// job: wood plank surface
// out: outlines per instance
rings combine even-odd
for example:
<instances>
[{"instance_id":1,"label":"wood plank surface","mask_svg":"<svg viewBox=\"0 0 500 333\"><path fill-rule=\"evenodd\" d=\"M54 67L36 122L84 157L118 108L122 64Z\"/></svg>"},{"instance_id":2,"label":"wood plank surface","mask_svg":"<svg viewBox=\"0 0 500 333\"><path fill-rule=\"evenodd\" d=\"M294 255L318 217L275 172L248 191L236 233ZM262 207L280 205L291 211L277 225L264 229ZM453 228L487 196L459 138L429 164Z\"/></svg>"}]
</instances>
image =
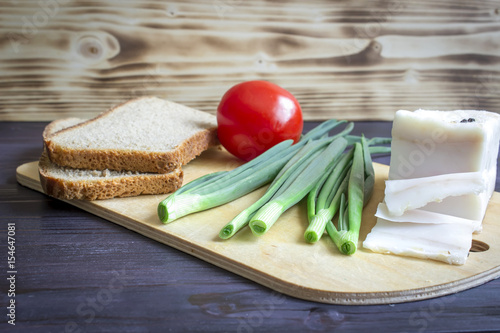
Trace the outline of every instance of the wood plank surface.
<instances>
[{"instance_id":1,"label":"wood plank surface","mask_svg":"<svg viewBox=\"0 0 500 333\"><path fill-rule=\"evenodd\" d=\"M202 212L190 215L164 226L157 217L156 208L165 195L151 195L118 199L91 201L70 200L66 202L103 218L237 274L284 294L302 299L331 304L390 304L431 298L463 291L500 277L500 247L496 239L500 238L500 227L496 221L500 213L500 194L495 192L492 198L484 220L482 234L474 235L473 247L480 251L470 253L465 265L457 266L435 261L372 253L362 248L362 242L376 222L375 213L378 203L383 201L385 181L389 167L374 163L376 178L373 196L363 212L363 219L358 250L352 257L340 254L329 237L325 236L316 244L309 244L304 241L303 234L307 226L306 209L303 202L289 209L265 235L256 238L247 227L229 240L223 241L218 238L219 230L236 215L257 200L265 192L264 187L230 203ZM211 148L185 166L184 176L186 183L210 172L233 169L238 161L223 149ZM21 165L17 170L17 179L22 185L41 191L38 176L37 161Z\"/></svg>"},{"instance_id":2,"label":"wood plank surface","mask_svg":"<svg viewBox=\"0 0 500 333\"><path fill-rule=\"evenodd\" d=\"M401 0L311 1L244 1L240 0L188 1L95 1L49 0L5 1L0 2L0 120L50 120L71 116L90 118L116 104L137 96L154 95L213 113L223 93L231 86L241 81L255 79L270 80L288 89L297 97L303 108L305 119L312 120L332 118L378 120L391 120L395 110L425 108L445 110L458 109L483 109L500 112L500 6L498 1L418 1Z\"/></svg>"}]
</instances>

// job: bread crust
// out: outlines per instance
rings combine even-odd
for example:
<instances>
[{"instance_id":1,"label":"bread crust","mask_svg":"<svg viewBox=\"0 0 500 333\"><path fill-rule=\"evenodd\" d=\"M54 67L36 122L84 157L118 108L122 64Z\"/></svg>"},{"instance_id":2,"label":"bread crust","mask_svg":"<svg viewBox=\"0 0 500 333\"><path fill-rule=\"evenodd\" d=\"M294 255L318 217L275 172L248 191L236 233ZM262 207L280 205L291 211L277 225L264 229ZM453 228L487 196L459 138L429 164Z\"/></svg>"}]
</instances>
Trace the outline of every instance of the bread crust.
<instances>
[{"instance_id":1,"label":"bread crust","mask_svg":"<svg viewBox=\"0 0 500 333\"><path fill-rule=\"evenodd\" d=\"M201 130L182 142L174 149L170 151L160 152L149 152L130 150L81 149L61 147L50 139L59 133L64 132L96 121L128 103L151 97L140 97L120 104L90 120L84 121L79 124L61 130L54 134L44 136L44 143L50 160L58 165L78 169L102 170L107 169L120 171L125 170L141 172L162 173L168 173L186 164L193 159L209 148L215 146L219 143L217 136L217 127Z\"/></svg>"},{"instance_id":2,"label":"bread crust","mask_svg":"<svg viewBox=\"0 0 500 333\"><path fill-rule=\"evenodd\" d=\"M67 200L77 199L86 200L96 200L135 196L146 194L164 194L173 192L182 186L183 178L183 171L179 168L168 174L129 175L121 177L105 178L76 181L60 178L51 174L49 170L50 162L44 151L39 162L39 173L41 185L44 192L50 196L60 199Z\"/></svg>"}]
</instances>

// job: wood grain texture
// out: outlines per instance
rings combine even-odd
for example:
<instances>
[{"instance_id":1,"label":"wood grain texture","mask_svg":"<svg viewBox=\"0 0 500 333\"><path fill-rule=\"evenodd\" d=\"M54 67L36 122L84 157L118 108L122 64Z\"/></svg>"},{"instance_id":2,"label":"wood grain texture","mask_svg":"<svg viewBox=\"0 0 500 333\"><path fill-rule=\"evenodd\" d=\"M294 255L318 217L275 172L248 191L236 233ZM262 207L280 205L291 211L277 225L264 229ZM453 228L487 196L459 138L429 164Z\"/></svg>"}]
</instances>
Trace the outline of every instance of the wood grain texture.
<instances>
[{"instance_id":1,"label":"wood grain texture","mask_svg":"<svg viewBox=\"0 0 500 333\"><path fill-rule=\"evenodd\" d=\"M154 95L213 113L222 95L230 86L244 80L257 79L270 80L290 90L298 99L308 120L332 118L353 119L390 120L397 109L427 108L446 110L457 109L484 109L500 113L500 6L498 1L454 1L364 0L335 2L323 0L308 2L287 0L278 2L266 1L216 0L201 3L197 1L108 1L104 2L63 0L5 1L0 2L0 120L49 120L71 116L89 118L120 102L139 96Z\"/></svg>"},{"instance_id":2,"label":"wood grain texture","mask_svg":"<svg viewBox=\"0 0 500 333\"><path fill-rule=\"evenodd\" d=\"M159 221L156 211L158 203L167 195L149 195L127 198L91 201L71 200L67 202L91 213L237 274L284 294L302 299L331 304L391 304L426 299L455 293L483 284L500 276L500 248L496 241L500 235L500 228L495 221L500 214L500 193L494 193L484 219L482 234L474 235L472 243L486 244L487 251L471 252L465 265L457 266L435 261L376 254L362 248L362 242L376 222L375 213L378 203L384 200L384 184L389 167L374 163L376 179L373 196L364 210L358 250L352 257L340 254L329 237L325 236L317 243L313 245L306 243L303 236L307 223L306 205L298 204L286 211L265 235L256 238L247 227L227 241L219 239L218 234L221 228L235 216L263 195L265 187L227 204L202 212L189 215L165 226ZM185 183L212 172L231 169L238 165L234 157L222 149L211 148L183 167ZM20 165L16 173L18 183L42 192L38 177L37 161Z\"/></svg>"},{"instance_id":3,"label":"wood grain texture","mask_svg":"<svg viewBox=\"0 0 500 333\"><path fill-rule=\"evenodd\" d=\"M500 279L491 281L481 286L455 294L416 302L382 305L354 305L348 306L317 303L286 296L175 249L150 239L70 205L19 185L15 178L15 170L18 165L37 159L42 150L40 143L42 132L47 122L0 122L0 228L5 232L7 223L16 223L17 260L21 268L17 287L18 315L16 327L7 331L36 333L73 331L90 332L242 332L370 332L381 327L386 333L417 332L496 332L500 326L500 309L498 302L500 291ZM356 122L355 133L369 136L390 136L391 122ZM121 277L111 298L92 307L90 302L103 297L112 280ZM305 131L318 124L306 122ZM377 161L387 164L388 159L377 157ZM500 191L500 181L497 179L497 191ZM5 239L0 244L6 250Z\"/></svg>"}]
</instances>

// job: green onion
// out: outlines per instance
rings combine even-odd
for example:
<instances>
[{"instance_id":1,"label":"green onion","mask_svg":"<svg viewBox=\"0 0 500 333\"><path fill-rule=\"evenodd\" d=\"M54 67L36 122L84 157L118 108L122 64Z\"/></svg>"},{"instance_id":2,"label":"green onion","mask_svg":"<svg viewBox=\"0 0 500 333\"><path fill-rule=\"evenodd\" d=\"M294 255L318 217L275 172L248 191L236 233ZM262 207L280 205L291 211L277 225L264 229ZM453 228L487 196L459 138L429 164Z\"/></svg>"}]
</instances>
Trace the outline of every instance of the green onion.
<instances>
[{"instance_id":1,"label":"green onion","mask_svg":"<svg viewBox=\"0 0 500 333\"><path fill-rule=\"evenodd\" d=\"M324 232L328 222L335 216L339 209L341 198L347 189L350 169L348 166L339 177L340 183L332 188L328 187L328 185L324 185L321 190L323 192L330 192L335 194L330 200L328 206L319 206L313 207L316 200L316 193L313 191L310 192L308 198L308 211L313 209L314 213L309 218L310 223L304 234L304 237L307 242L314 243L320 239Z\"/></svg>"},{"instance_id":2,"label":"green onion","mask_svg":"<svg viewBox=\"0 0 500 333\"><path fill-rule=\"evenodd\" d=\"M368 143L364 136L362 136L361 141L362 148L363 152L364 166L364 205L366 205L371 197L373 192L373 189L375 181L375 174Z\"/></svg>"},{"instance_id":3,"label":"green onion","mask_svg":"<svg viewBox=\"0 0 500 333\"><path fill-rule=\"evenodd\" d=\"M368 145L371 146L381 144L391 144L392 140L392 138L388 137L374 137L370 139L369 138Z\"/></svg>"},{"instance_id":4,"label":"green onion","mask_svg":"<svg viewBox=\"0 0 500 333\"><path fill-rule=\"evenodd\" d=\"M336 165L329 175L321 191L318 196L317 203L319 208L322 209L328 207L332 201L334 196L338 189L343 178L349 169L352 163L353 153L352 148L349 152L345 153Z\"/></svg>"},{"instance_id":5,"label":"green onion","mask_svg":"<svg viewBox=\"0 0 500 333\"><path fill-rule=\"evenodd\" d=\"M346 190L347 186L347 180L346 176L350 169L354 153L353 149L343 154L333 169L324 175L323 177L311 191L308 196L307 203L309 225L304 234L306 241L312 243L317 242L323 235L327 222L333 218L338 210L340 194Z\"/></svg>"},{"instance_id":6,"label":"green onion","mask_svg":"<svg viewBox=\"0 0 500 333\"><path fill-rule=\"evenodd\" d=\"M339 215L338 222L339 232L335 227L332 222L333 221L328 221L326 228L327 232L330 236L333 241L341 250L342 244L351 242L349 240L347 218L348 220L347 211L347 206L344 192L342 192L340 201L339 206Z\"/></svg>"},{"instance_id":7,"label":"green onion","mask_svg":"<svg viewBox=\"0 0 500 333\"><path fill-rule=\"evenodd\" d=\"M324 174L318 181L315 185L311 190L308 195L307 201L307 205L308 221L311 221L314 217L316 213L317 207L316 203L316 199L318 195L320 190L325 182L329 176L331 172L331 170L327 170ZM337 165L335 165L331 167L333 168Z\"/></svg>"},{"instance_id":8,"label":"green onion","mask_svg":"<svg viewBox=\"0 0 500 333\"><path fill-rule=\"evenodd\" d=\"M295 178L289 177L282 186L284 189L278 192L263 206L256 212L249 223L251 231L256 235L261 235L268 231L280 216L284 212L289 208L305 197L316 184L327 170L335 163L337 158L347 146L347 142L342 136L332 141L321 153L316 152L316 157L306 162L306 167Z\"/></svg>"},{"instance_id":9,"label":"green onion","mask_svg":"<svg viewBox=\"0 0 500 333\"><path fill-rule=\"evenodd\" d=\"M340 205L339 220L338 224L339 230L337 230L331 221L327 223L326 229L331 238L343 254L351 255L356 251L358 242L363 208L364 204L365 166L363 146L361 143L355 143L353 161L349 177L347 195L347 204L341 203Z\"/></svg>"},{"instance_id":10,"label":"green onion","mask_svg":"<svg viewBox=\"0 0 500 333\"><path fill-rule=\"evenodd\" d=\"M220 171L218 172L211 173L200 177L192 181L178 189L175 193L177 195L200 187L210 181L216 181L214 180L219 179L223 176L229 172L227 171Z\"/></svg>"},{"instance_id":11,"label":"green onion","mask_svg":"<svg viewBox=\"0 0 500 333\"><path fill-rule=\"evenodd\" d=\"M384 144L391 141L387 138L375 138L368 140L363 136L346 135L346 140L354 148L344 154L334 168L321 178L309 193L307 203L309 225L304 234L305 241L312 243L317 242L326 231L342 253L347 254L353 254L356 250L359 237L359 233L363 208L369 200L373 192L375 177L371 154L390 152L390 147L370 146L370 144ZM331 220L338 212L338 230Z\"/></svg>"},{"instance_id":12,"label":"green onion","mask_svg":"<svg viewBox=\"0 0 500 333\"><path fill-rule=\"evenodd\" d=\"M158 204L158 216L162 222L167 223L174 221L176 219L191 213L213 207L223 203L227 197L239 197L263 185L267 182L272 180L274 176L281 168L284 163L281 161L283 148L290 147L293 140L287 140L278 144L259 156L260 160L269 159L269 167L257 176L256 170L259 166L259 161L246 164L231 171L223 173L221 177L215 178L215 181L200 183L196 180L187 184L188 189L180 192L175 192L164 200ZM249 183L246 188L241 185ZM192 185L193 182L199 183L197 185Z\"/></svg>"},{"instance_id":13,"label":"green onion","mask_svg":"<svg viewBox=\"0 0 500 333\"><path fill-rule=\"evenodd\" d=\"M353 236L353 246L352 250L349 248L343 249L346 254L350 254L356 251L358 237L361 224L363 207L364 205L364 187L365 177L364 166L365 168L364 160L363 147L360 143L355 143L353 162L348 185L348 195L347 202L349 231ZM347 245L343 243L343 248ZM347 246L351 246L348 242Z\"/></svg>"},{"instance_id":14,"label":"green onion","mask_svg":"<svg viewBox=\"0 0 500 333\"><path fill-rule=\"evenodd\" d=\"M310 141L296 153L283 168L275 179L268 188L263 196L259 198L256 202L246 209L241 212L232 220L223 227L219 233L219 237L223 239L227 239L231 237L242 228L247 225L254 213L259 209L279 191L283 191L286 185L283 185L287 179L294 178L308 165L304 162L310 159L331 140L319 139L321 140Z\"/></svg>"},{"instance_id":15,"label":"green onion","mask_svg":"<svg viewBox=\"0 0 500 333\"><path fill-rule=\"evenodd\" d=\"M390 154L391 152L391 147L379 146L370 146L369 149L370 154Z\"/></svg>"},{"instance_id":16,"label":"green onion","mask_svg":"<svg viewBox=\"0 0 500 333\"><path fill-rule=\"evenodd\" d=\"M163 223L169 223L179 218L189 214L218 206L240 197L272 181L289 160L295 155L298 150L310 140L318 139L346 121L329 120L324 122L304 135L298 143L292 145L292 140L284 141L271 148L251 161L233 170L210 176L199 181L194 180L195 184L186 184L187 189L180 189L159 203L157 211L160 219ZM346 136L352 129L352 122L341 133ZM328 139L333 140L334 136Z\"/></svg>"},{"instance_id":17,"label":"green onion","mask_svg":"<svg viewBox=\"0 0 500 333\"><path fill-rule=\"evenodd\" d=\"M392 138L388 137L374 137L368 140L368 144L369 146L376 145L385 144L389 144L392 142ZM348 142L349 145L352 145L357 142L361 143L361 139L364 135L359 136L355 135L346 135L345 137Z\"/></svg>"}]
</instances>

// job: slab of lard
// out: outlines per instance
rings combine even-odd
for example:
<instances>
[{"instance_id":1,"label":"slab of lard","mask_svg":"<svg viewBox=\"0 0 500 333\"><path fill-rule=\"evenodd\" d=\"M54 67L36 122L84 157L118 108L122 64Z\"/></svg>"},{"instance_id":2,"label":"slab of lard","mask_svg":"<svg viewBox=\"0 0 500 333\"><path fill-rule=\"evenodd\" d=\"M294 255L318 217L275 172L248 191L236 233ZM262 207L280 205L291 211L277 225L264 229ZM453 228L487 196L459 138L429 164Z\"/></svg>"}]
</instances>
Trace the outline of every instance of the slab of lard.
<instances>
[{"instance_id":1,"label":"slab of lard","mask_svg":"<svg viewBox=\"0 0 500 333\"><path fill-rule=\"evenodd\" d=\"M393 222L405 222L418 223L429 224L452 223L468 223L472 224L474 230L480 230L482 222L481 220L470 220L457 217L449 215L441 214L425 210L419 209L415 209L406 211L403 215L399 216L395 216L390 213L385 203L379 203L376 211L375 216L382 219Z\"/></svg>"},{"instance_id":2,"label":"slab of lard","mask_svg":"<svg viewBox=\"0 0 500 333\"><path fill-rule=\"evenodd\" d=\"M496 177L496 167L500 137L500 115L493 112L469 110L445 111L418 110L413 112L400 110L395 115L392 133L391 158L389 180L394 180L427 177L457 173L479 172L483 175L485 183L485 190L478 195L471 190L470 194L450 196L438 203L432 202L421 208L427 210L473 220L483 220L489 200L494 190ZM440 184L435 184L434 188L439 188Z\"/></svg>"},{"instance_id":3,"label":"slab of lard","mask_svg":"<svg viewBox=\"0 0 500 333\"><path fill-rule=\"evenodd\" d=\"M423 207L432 202L442 202L445 198L453 196L462 196L468 194L473 194L477 195L487 190L486 177L480 172L468 172L464 173L453 173L435 176L408 179L388 180L385 183L385 200L389 211L393 216L402 216L406 211Z\"/></svg>"},{"instance_id":4,"label":"slab of lard","mask_svg":"<svg viewBox=\"0 0 500 333\"><path fill-rule=\"evenodd\" d=\"M376 224L363 242L363 247L377 253L382 253L441 261L451 264L458 265L463 265L466 261L472 242L472 224L468 222L439 223L433 224L428 223L394 222L386 220L382 218L378 218Z\"/></svg>"}]
</instances>

